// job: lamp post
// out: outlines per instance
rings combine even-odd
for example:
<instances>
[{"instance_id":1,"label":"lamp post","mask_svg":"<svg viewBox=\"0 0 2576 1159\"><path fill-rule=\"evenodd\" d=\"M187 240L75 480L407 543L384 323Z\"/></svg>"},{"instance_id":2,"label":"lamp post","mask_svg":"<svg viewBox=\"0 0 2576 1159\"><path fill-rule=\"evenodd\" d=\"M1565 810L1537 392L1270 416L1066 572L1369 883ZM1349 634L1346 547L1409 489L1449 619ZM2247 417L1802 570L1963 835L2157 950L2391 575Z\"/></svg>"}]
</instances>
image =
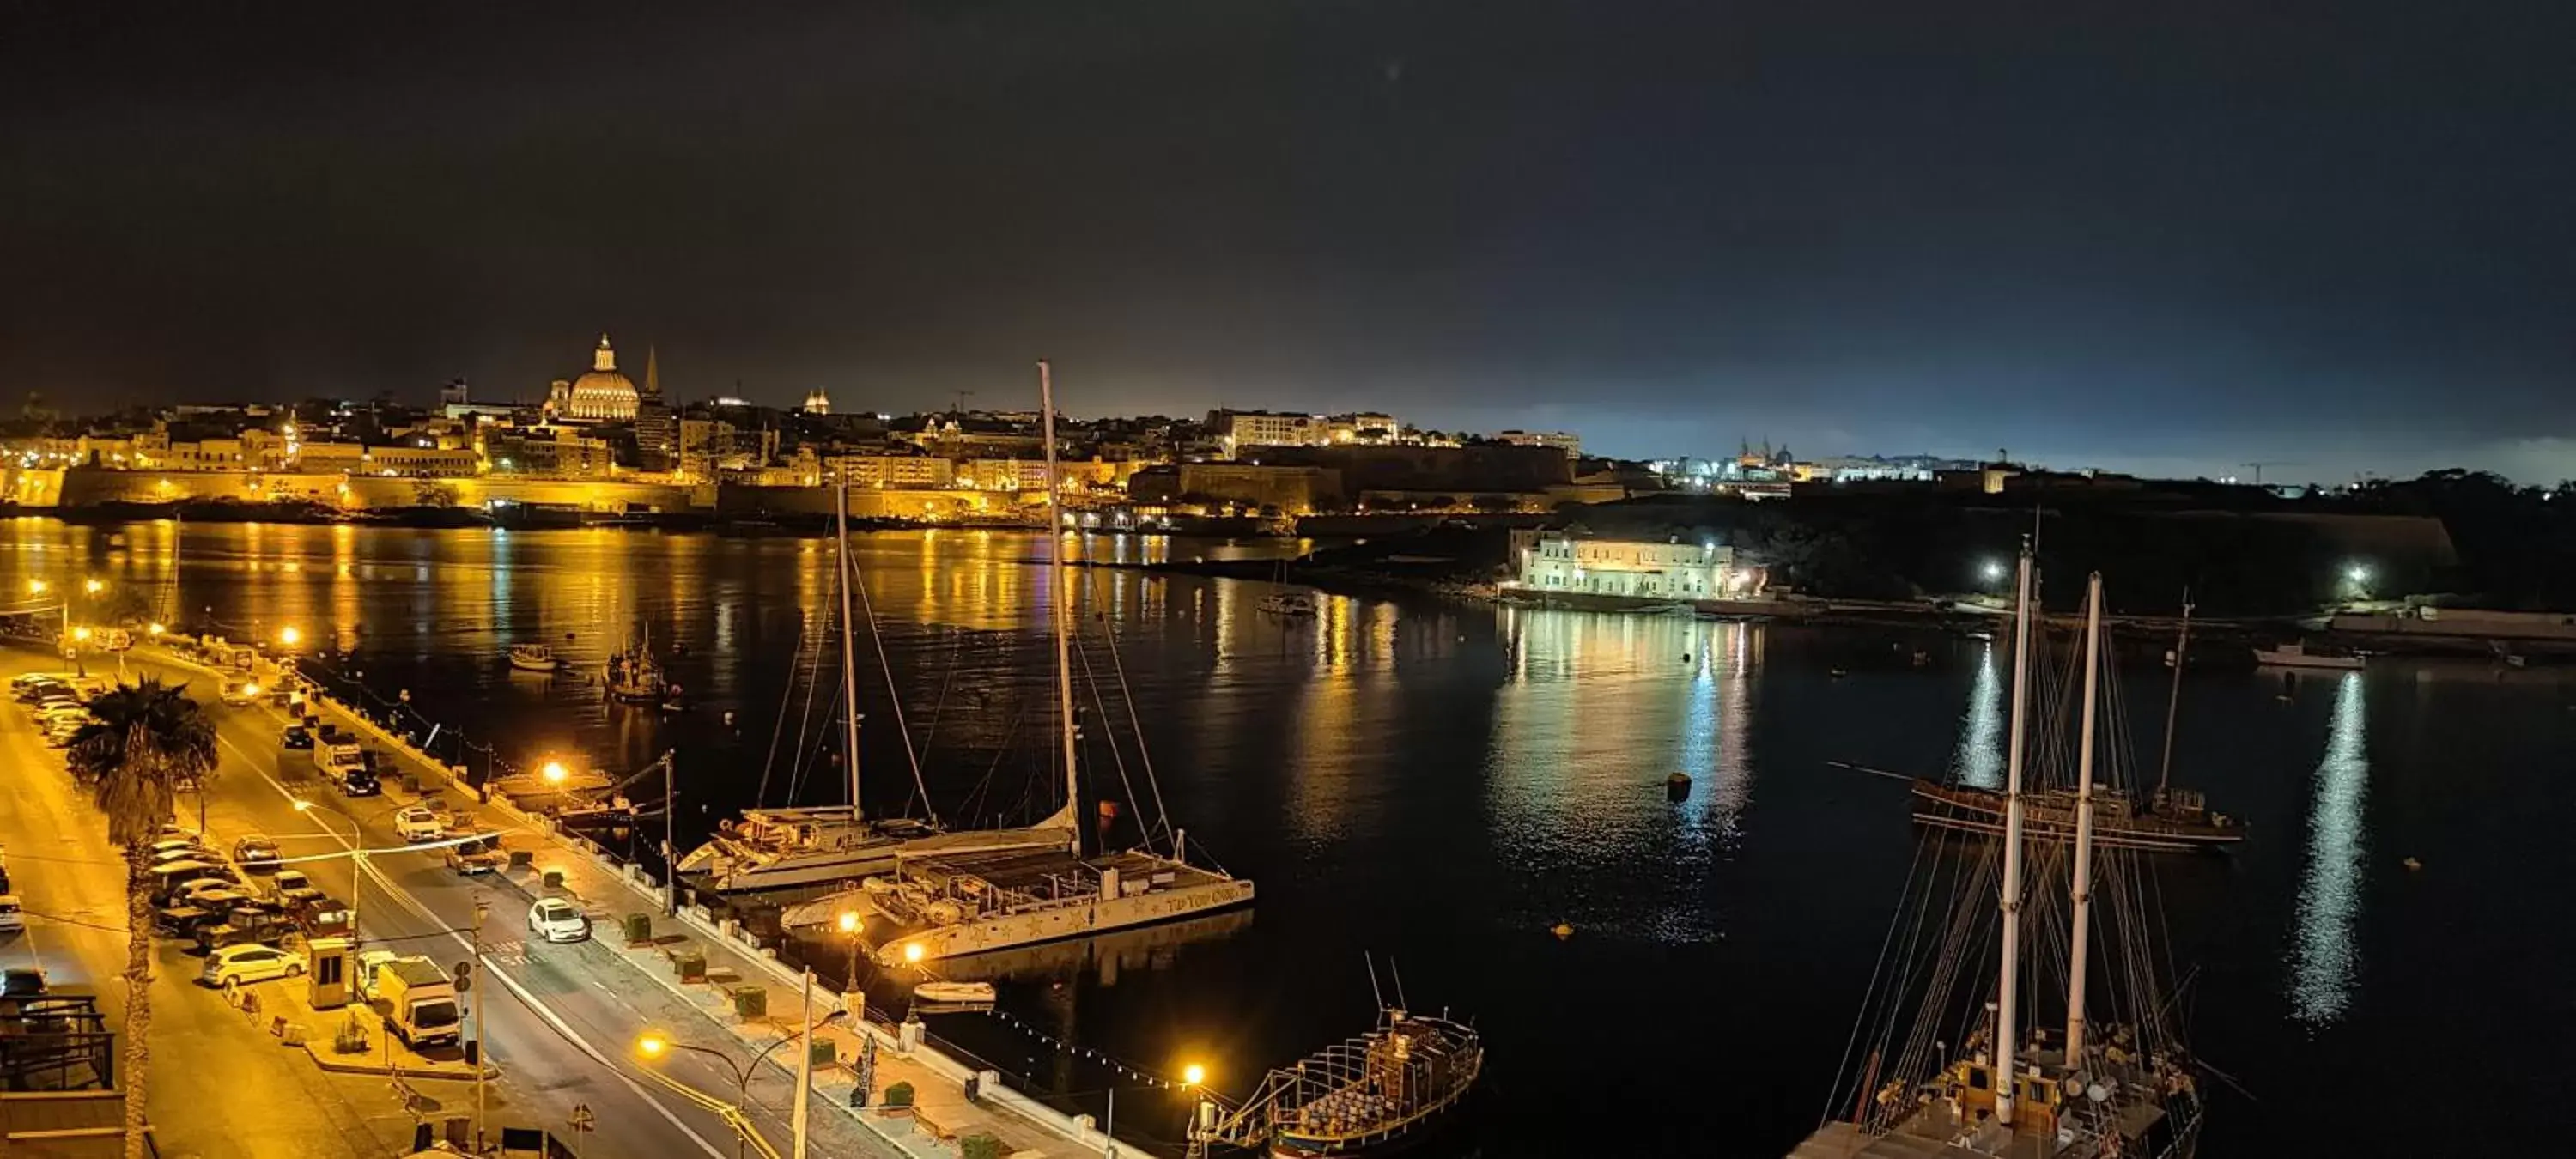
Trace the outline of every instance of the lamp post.
<instances>
[{"instance_id":1,"label":"lamp post","mask_svg":"<svg viewBox=\"0 0 2576 1159\"><path fill-rule=\"evenodd\" d=\"M711 1103L727 1118L737 1134L737 1158L742 1159L748 1146L756 1142L764 1156L776 1156L776 1150L759 1135L743 1109L750 1106L749 1085L761 1062L780 1046L805 1039L813 1030L842 1018L846 1011L835 1011L819 1020L810 1019L810 1005L805 1030L770 1043L746 1062L739 1062L722 1050L680 1042L663 1033L648 1031L635 1042L637 1052L648 1060L658 1060L673 1051L687 1051L720 1060L736 1080L737 1099L729 1105L664 1074L658 1076L661 1080ZM802 1120L792 1123L797 1135L792 1146L798 1154L805 1150Z\"/></svg>"},{"instance_id":2,"label":"lamp post","mask_svg":"<svg viewBox=\"0 0 2576 1159\"><path fill-rule=\"evenodd\" d=\"M295 811L315 817L318 825L320 813L332 813L351 823L351 836L347 843L353 857L353 873L350 903L350 936L353 951L360 942L359 918L366 864L363 834L356 820L330 807L308 799L298 798L291 803ZM336 838L338 833L325 823L324 828ZM201 790L201 834L203 796Z\"/></svg>"}]
</instances>

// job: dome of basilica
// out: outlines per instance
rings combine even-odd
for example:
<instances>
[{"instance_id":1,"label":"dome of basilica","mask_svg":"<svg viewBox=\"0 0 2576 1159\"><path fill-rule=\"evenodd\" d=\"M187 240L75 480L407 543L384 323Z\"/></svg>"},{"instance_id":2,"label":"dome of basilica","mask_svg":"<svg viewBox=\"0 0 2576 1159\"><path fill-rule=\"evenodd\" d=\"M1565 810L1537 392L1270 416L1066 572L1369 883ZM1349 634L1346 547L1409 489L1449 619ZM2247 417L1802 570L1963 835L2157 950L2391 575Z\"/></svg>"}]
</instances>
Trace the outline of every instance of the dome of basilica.
<instances>
[{"instance_id":1,"label":"dome of basilica","mask_svg":"<svg viewBox=\"0 0 2576 1159\"><path fill-rule=\"evenodd\" d=\"M640 395L631 380L616 371L614 352L608 336L603 333L594 354L594 368L571 383L564 410L568 418L596 422L631 422L637 417Z\"/></svg>"}]
</instances>

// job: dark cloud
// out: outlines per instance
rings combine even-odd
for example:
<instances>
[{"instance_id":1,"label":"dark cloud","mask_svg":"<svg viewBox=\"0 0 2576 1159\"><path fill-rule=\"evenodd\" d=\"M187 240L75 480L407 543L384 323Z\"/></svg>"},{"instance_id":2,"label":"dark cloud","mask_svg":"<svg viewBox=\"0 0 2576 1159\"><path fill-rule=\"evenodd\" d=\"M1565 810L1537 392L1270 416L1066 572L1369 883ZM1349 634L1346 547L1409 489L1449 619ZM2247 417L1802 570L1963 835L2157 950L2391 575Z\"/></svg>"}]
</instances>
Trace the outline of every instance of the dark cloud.
<instances>
[{"instance_id":1,"label":"dark cloud","mask_svg":"<svg viewBox=\"0 0 2576 1159\"><path fill-rule=\"evenodd\" d=\"M1214 404L1394 408L1433 426L1572 426L1601 448L1635 455L1716 451L1764 434L1813 452L2012 449L2110 465L2305 461L2326 478L2403 459L2530 458L2570 432L2576 233L2562 202L2576 169L2576 95L2563 62L2576 11L2556 3L2024 5L1425 2L1282 5L1176 2L722 7L641 3L486 7L18 5L0 22L0 391L132 400L390 391L420 397L455 373L505 394L577 368L593 331L659 347L673 389L791 401L811 385L883 410L1013 398L1034 355L1055 357L1078 411L1194 411Z\"/></svg>"}]
</instances>

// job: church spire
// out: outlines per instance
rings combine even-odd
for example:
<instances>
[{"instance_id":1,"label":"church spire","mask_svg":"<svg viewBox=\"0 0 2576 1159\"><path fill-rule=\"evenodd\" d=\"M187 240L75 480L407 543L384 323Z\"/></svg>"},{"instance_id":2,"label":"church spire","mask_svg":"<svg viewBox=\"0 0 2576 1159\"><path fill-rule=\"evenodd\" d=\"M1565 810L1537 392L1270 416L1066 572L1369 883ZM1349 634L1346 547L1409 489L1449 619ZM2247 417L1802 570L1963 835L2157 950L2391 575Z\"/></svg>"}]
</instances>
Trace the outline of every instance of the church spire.
<instances>
[{"instance_id":1,"label":"church spire","mask_svg":"<svg viewBox=\"0 0 2576 1159\"><path fill-rule=\"evenodd\" d=\"M658 401L662 395L658 380L658 360L656 347L648 344L648 357L645 380L642 393L644 398Z\"/></svg>"},{"instance_id":2,"label":"church spire","mask_svg":"<svg viewBox=\"0 0 2576 1159\"><path fill-rule=\"evenodd\" d=\"M608 334L603 331L597 348L594 353L594 372L611 373L616 370L614 353Z\"/></svg>"}]
</instances>

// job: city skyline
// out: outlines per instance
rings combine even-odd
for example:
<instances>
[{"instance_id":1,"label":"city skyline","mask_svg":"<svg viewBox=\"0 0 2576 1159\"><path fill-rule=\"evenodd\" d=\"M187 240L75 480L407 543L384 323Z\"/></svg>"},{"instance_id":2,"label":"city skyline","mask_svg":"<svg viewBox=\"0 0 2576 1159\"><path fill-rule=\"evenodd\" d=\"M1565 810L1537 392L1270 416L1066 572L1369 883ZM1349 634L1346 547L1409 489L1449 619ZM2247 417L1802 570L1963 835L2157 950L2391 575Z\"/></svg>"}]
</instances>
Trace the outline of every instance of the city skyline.
<instances>
[{"instance_id":1,"label":"city skyline","mask_svg":"<svg viewBox=\"0 0 2576 1159\"><path fill-rule=\"evenodd\" d=\"M15 117L0 137L0 241L20 273L0 293L0 398L166 403L392 392L421 401L452 376L508 398L577 372L590 336L657 348L674 398L733 393L787 407L811 389L886 412L1023 405L1030 359L1054 358L1073 414L1398 410L1426 428L1576 430L1591 450L1632 459L1719 453L1763 437L1810 454L1992 455L2161 476L2276 475L2327 482L2464 465L2543 485L2576 474L2563 328L2576 288L2544 255L2566 252L2565 152L2531 145L2563 134L2575 96L2551 80L2568 13L2534 5L2473 20L2391 5L2337 9L2334 33L2236 7L2029 21L1865 5L1857 12L1621 12L1513 5L1235 12L1139 4L1110 19L1045 9L907 16L828 10L748 22L651 6L514 15L506 26L438 12L379 27L282 11L239 25L209 13L19 13L0 56Z\"/></svg>"}]
</instances>

